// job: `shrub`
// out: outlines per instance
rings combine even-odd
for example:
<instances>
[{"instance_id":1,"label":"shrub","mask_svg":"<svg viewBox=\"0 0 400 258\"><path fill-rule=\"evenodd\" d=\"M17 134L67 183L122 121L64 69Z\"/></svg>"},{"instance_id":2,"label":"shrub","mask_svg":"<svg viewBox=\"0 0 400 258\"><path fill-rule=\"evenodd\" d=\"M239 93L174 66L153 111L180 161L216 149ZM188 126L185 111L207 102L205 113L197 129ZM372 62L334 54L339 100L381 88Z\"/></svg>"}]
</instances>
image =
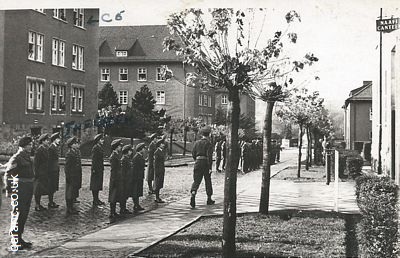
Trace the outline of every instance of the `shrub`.
<instances>
[{"instance_id":1,"label":"shrub","mask_svg":"<svg viewBox=\"0 0 400 258\"><path fill-rule=\"evenodd\" d=\"M360 156L348 156L346 160L346 170L349 176L353 178L354 179L359 176L361 175L362 168L364 161L363 163L363 158Z\"/></svg>"},{"instance_id":2,"label":"shrub","mask_svg":"<svg viewBox=\"0 0 400 258\"><path fill-rule=\"evenodd\" d=\"M396 246L399 237L398 230L398 208L396 204L398 196L397 194L398 188L388 177L378 177L374 175L364 175L356 178L356 190L357 202L362 216L360 224L359 237L361 257L396 257Z\"/></svg>"},{"instance_id":3,"label":"shrub","mask_svg":"<svg viewBox=\"0 0 400 258\"><path fill-rule=\"evenodd\" d=\"M349 176L353 176L349 172L354 170L348 170L347 159L351 157L353 159L355 158L364 161L357 150L339 149L338 148L339 154L339 178L345 178ZM331 170L334 175L334 156L332 156ZM353 163L351 161L351 163L353 167ZM362 166L363 162L362 164L361 162L361 168ZM361 174L361 170L360 168L360 172ZM354 178L357 176L353 177Z\"/></svg>"}]
</instances>

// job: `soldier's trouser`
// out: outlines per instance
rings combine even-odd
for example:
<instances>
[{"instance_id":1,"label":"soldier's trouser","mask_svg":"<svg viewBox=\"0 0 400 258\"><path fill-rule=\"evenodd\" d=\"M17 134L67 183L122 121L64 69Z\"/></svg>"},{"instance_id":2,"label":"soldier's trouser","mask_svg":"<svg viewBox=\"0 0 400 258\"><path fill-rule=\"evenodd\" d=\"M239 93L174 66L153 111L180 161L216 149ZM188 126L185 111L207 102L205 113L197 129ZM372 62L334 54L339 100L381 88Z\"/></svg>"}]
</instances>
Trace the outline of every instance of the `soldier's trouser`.
<instances>
[{"instance_id":1,"label":"soldier's trouser","mask_svg":"<svg viewBox=\"0 0 400 258\"><path fill-rule=\"evenodd\" d=\"M18 210L19 214L17 222L18 222L18 231L16 232L19 236L24 232L24 228L26 221L27 221L30 208L33 195L33 182L22 182L21 179L18 183L18 193L16 193L18 196L18 204L16 207ZM13 194L10 198L14 198Z\"/></svg>"},{"instance_id":2,"label":"soldier's trouser","mask_svg":"<svg viewBox=\"0 0 400 258\"><path fill-rule=\"evenodd\" d=\"M209 172L208 160L196 160L194 167L194 171L193 176L194 181L191 188L191 192L192 194L196 194L199 187L201 183L203 177L204 177L207 196L209 196L210 197L213 193L211 178L211 174Z\"/></svg>"}]
</instances>

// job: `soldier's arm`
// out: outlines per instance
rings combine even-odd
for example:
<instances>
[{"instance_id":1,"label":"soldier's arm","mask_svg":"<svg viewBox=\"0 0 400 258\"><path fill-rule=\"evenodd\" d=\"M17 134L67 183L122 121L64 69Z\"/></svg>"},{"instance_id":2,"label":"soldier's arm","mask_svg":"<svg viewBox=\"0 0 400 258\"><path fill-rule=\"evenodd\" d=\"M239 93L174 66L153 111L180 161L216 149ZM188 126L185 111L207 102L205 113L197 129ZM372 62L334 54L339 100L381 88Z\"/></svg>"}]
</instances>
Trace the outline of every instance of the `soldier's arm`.
<instances>
[{"instance_id":1,"label":"soldier's arm","mask_svg":"<svg viewBox=\"0 0 400 258\"><path fill-rule=\"evenodd\" d=\"M192 156L194 160L196 160L197 150L196 152L197 145L197 141L194 145L193 149L192 150Z\"/></svg>"}]
</instances>

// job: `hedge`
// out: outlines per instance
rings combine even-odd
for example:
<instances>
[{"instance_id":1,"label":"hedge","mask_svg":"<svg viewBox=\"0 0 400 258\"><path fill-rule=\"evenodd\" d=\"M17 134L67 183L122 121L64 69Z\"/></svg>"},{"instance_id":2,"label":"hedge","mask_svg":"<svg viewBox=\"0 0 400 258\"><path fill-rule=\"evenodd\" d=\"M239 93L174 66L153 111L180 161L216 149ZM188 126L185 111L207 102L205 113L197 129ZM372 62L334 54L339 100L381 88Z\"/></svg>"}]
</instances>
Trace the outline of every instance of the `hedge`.
<instances>
[{"instance_id":1,"label":"hedge","mask_svg":"<svg viewBox=\"0 0 400 258\"><path fill-rule=\"evenodd\" d=\"M346 178L349 176L353 177L351 178L355 178L360 175L361 175L361 171L363 163L363 159L357 150L339 149L338 148L339 154L339 178ZM332 155L331 171L334 173L334 159ZM350 159L349 163L347 160Z\"/></svg>"},{"instance_id":2,"label":"hedge","mask_svg":"<svg viewBox=\"0 0 400 258\"><path fill-rule=\"evenodd\" d=\"M351 156L347 157L346 162L346 168L345 170L347 171L348 175L354 179L359 176L361 175L362 167L364 162L363 158L359 155L357 156Z\"/></svg>"},{"instance_id":3,"label":"hedge","mask_svg":"<svg viewBox=\"0 0 400 258\"><path fill-rule=\"evenodd\" d=\"M360 224L359 236L360 250L361 257L382 257L393 258L400 254L396 246L399 240L398 225L399 220L398 216L399 208L397 205L398 195L398 187L392 182L390 178L384 177L379 177L375 175L362 175L356 179L356 192L357 202L362 216Z\"/></svg>"}]
</instances>

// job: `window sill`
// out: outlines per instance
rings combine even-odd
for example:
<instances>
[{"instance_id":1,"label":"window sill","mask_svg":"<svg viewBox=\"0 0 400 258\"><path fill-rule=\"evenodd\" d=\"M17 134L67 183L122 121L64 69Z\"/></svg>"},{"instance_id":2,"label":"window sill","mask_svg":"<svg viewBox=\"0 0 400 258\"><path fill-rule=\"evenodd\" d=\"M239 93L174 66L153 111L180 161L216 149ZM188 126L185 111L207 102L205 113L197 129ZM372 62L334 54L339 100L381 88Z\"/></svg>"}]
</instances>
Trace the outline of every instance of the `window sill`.
<instances>
[{"instance_id":1,"label":"window sill","mask_svg":"<svg viewBox=\"0 0 400 258\"><path fill-rule=\"evenodd\" d=\"M65 66L60 65L52 64L52 66L66 69L68 68Z\"/></svg>"},{"instance_id":2,"label":"window sill","mask_svg":"<svg viewBox=\"0 0 400 258\"><path fill-rule=\"evenodd\" d=\"M45 114L44 110L27 109L26 112L28 114L39 114L43 115Z\"/></svg>"},{"instance_id":3,"label":"window sill","mask_svg":"<svg viewBox=\"0 0 400 258\"><path fill-rule=\"evenodd\" d=\"M81 70L74 68L72 68L72 70L85 73L85 70Z\"/></svg>"},{"instance_id":4,"label":"window sill","mask_svg":"<svg viewBox=\"0 0 400 258\"><path fill-rule=\"evenodd\" d=\"M66 113L67 112L63 111L50 110L50 114L53 115L66 115Z\"/></svg>"},{"instance_id":5,"label":"window sill","mask_svg":"<svg viewBox=\"0 0 400 258\"><path fill-rule=\"evenodd\" d=\"M100 82L110 82L110 80L100 80Z\"/></svg>"},{"instance_id":6,"label":"window sill","mask_svg":"<svg viewBox=\"0 0 400 258\"><path fill-rule=\"evenodd\" d=\"M129 82L129 80L119 80L119 82Z\"/></svg>"},{"instance_id":7,"label":"window sill","mask_svg":"<svg viewBox=\"0 0 400 258\"><path fill-rule=\"evenodd\" d=\"M147 82L147 80L137 80L137 82Z\"/></svg>"},{"instance_id":8,"label":"window sill","mask_svg":"<svg viewBox=\"0 0 400 258\"><path fill-rule=\"evenodd\" d=\"M54 19L62 22L66 24L68 24L68 22L67 21L60 18L58 18L54 16L52 16Z\"/></svg>"},{"instance_id":9,"label":"window sill","mask_svg":"<svg viewBox=\"0 0 400 258\"><path fill-rule=\"evenodd\" d=\"M78 26L79 25L74 25L75 28L78 28L85 31L88 30L84 27Z\"/></svg>"},{"instance_id":10,"label":"window sill","mask_svg":"<svg viewBox=\"0 0 400 258\"><path fill-rule=\"evenodd\" d=\"M84 112L82 111L71 111L71 115L81 116L85 116Z\"/></svg>"},{"instance_id":11,"label":"window sill","mask_svg":"<svg viewBox=\"0 0 400 258\"><path fill-rule=\"evenodd\" d=\"M28 58L28 62L29 61L37 63L44 64L46 63L44 61L40 61L31 59Z\"/></svg>"}]
</instances>

